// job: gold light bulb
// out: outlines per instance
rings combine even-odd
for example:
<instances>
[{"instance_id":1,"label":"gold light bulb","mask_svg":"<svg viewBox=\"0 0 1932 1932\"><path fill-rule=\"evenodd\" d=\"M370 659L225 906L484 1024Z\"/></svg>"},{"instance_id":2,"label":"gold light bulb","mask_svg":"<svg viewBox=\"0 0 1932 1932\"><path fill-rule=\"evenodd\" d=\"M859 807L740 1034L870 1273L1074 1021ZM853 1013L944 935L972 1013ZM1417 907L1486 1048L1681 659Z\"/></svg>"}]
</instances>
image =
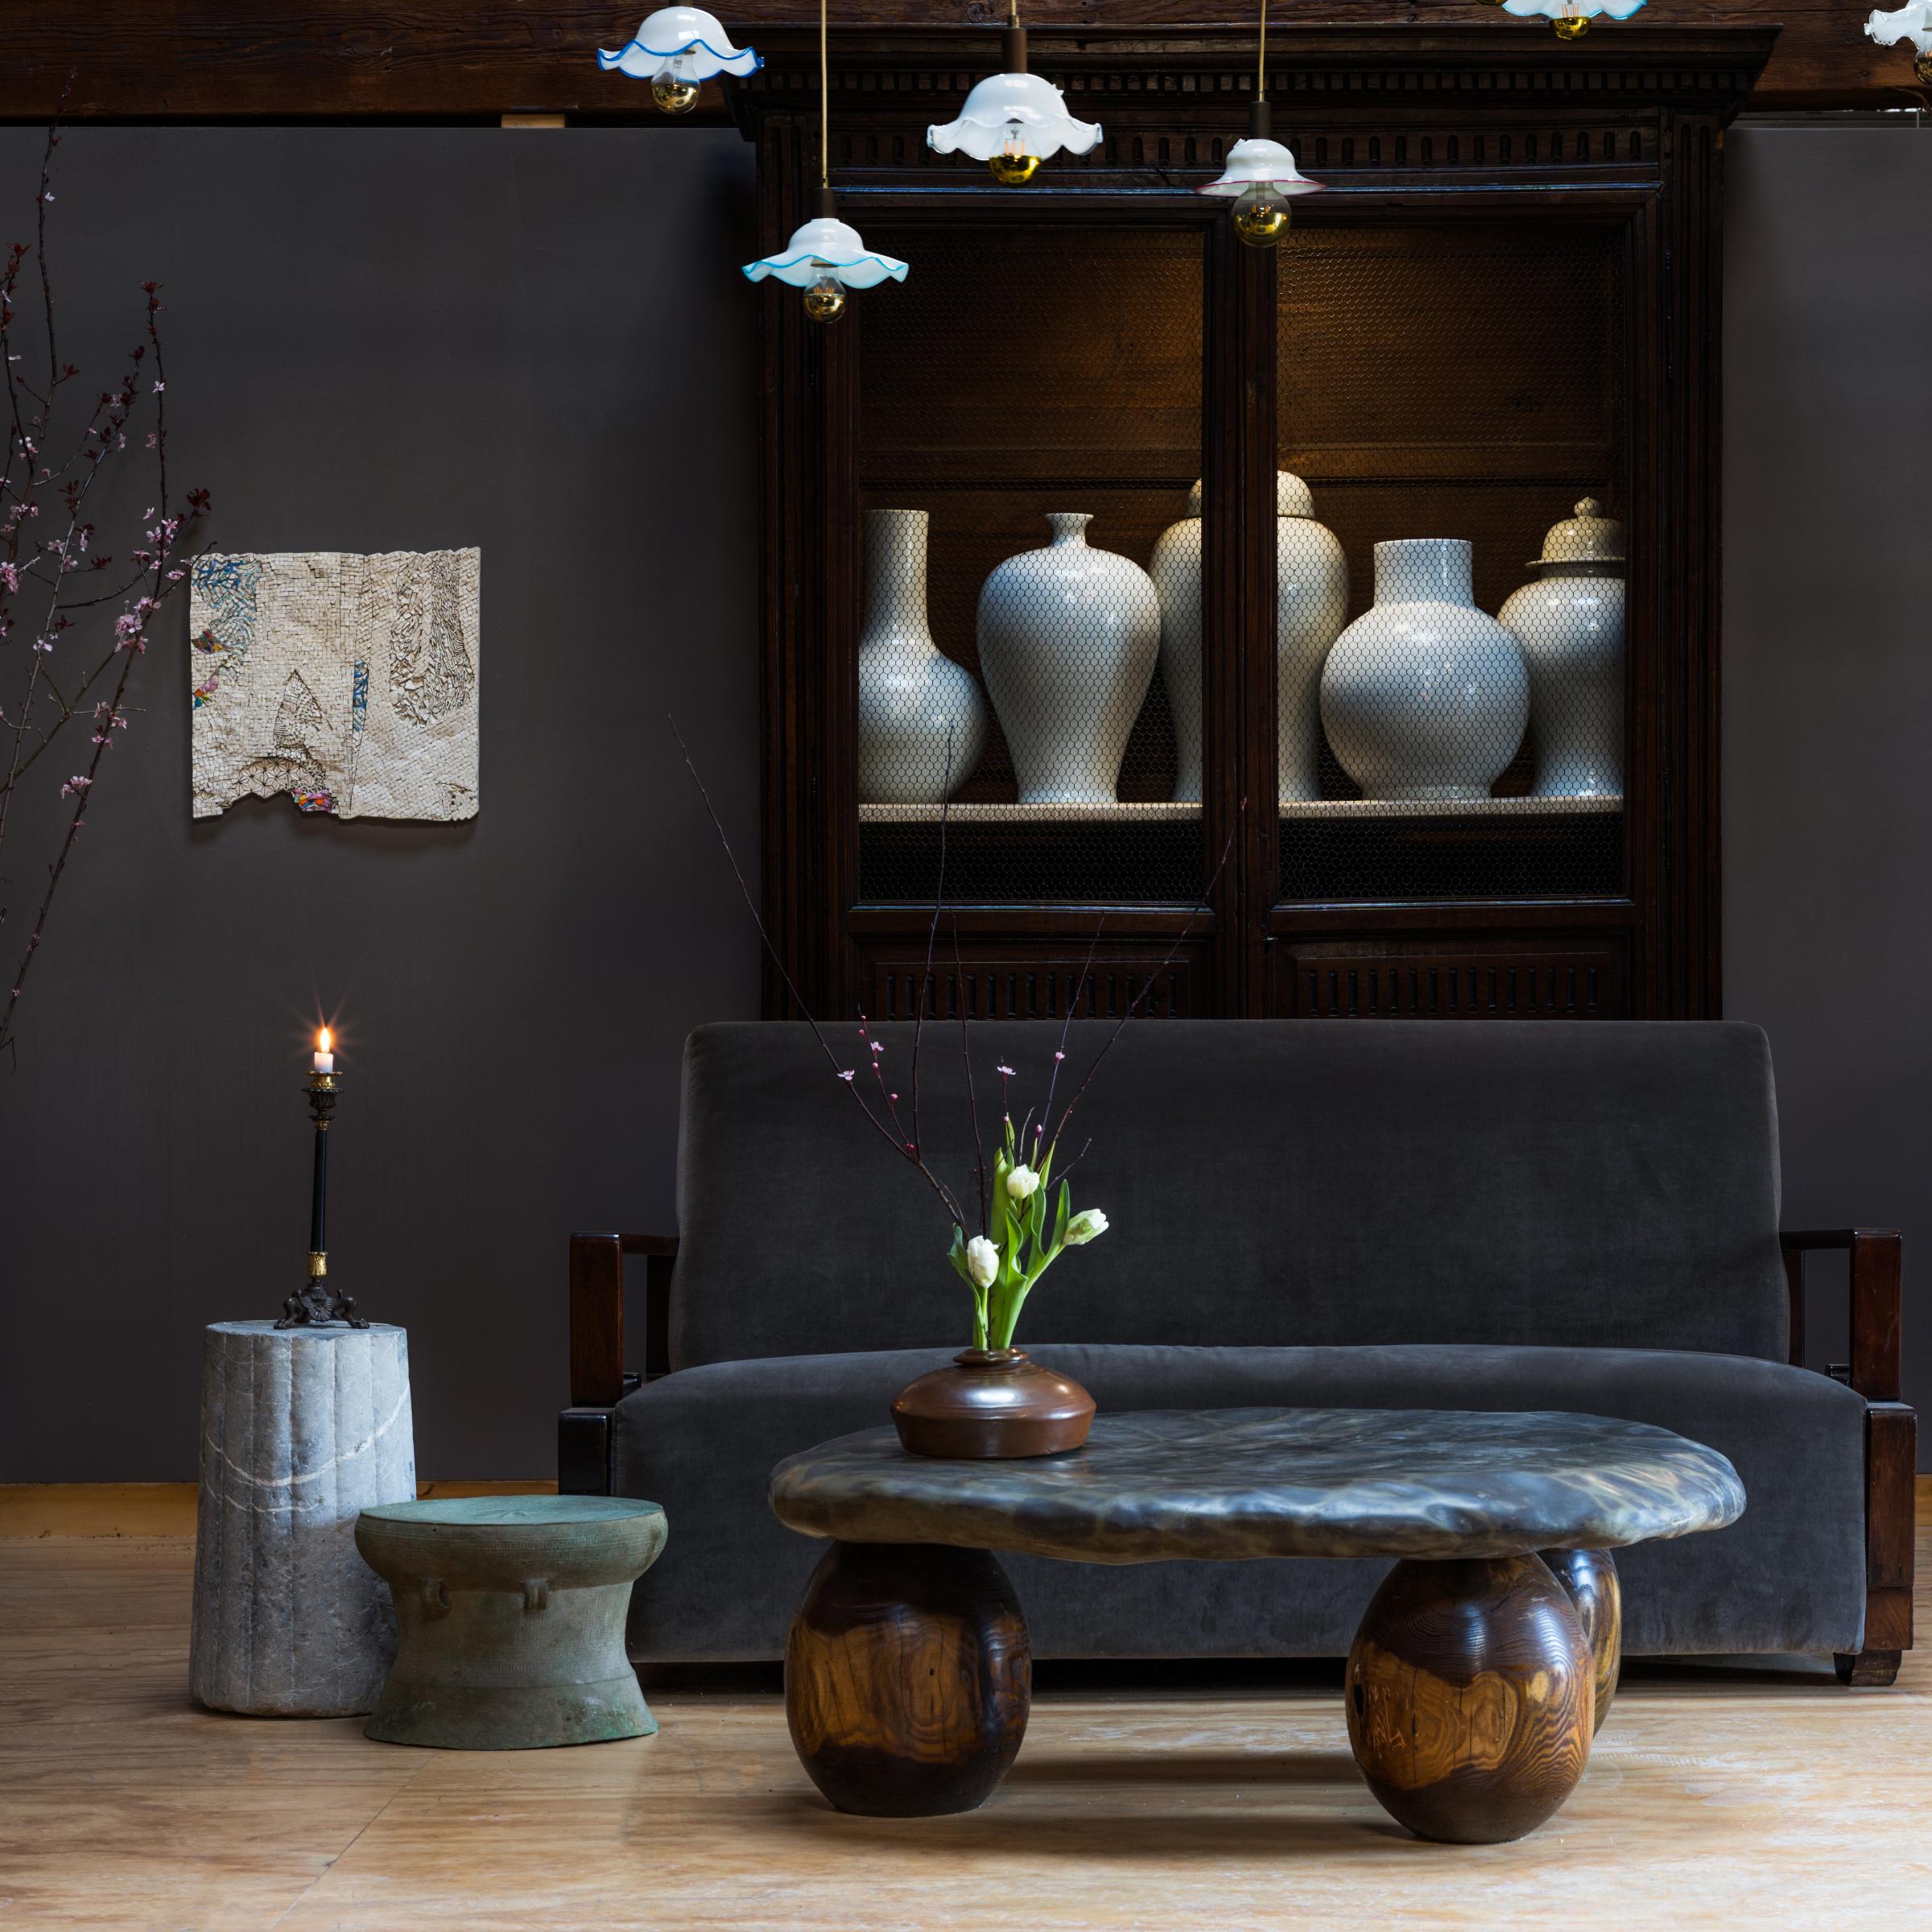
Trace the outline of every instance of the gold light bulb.
<instances>
[{"instance_id":1,"label":"gold light bulb","mask_svg":"<svg viewBox=\"0 0 1932 1932\"><path fill-rule=\"evenodd\" d=\"M1040 157L1026 152L1022 137L1018 130L1010 130L1002 149L989 158L989 169L995 180L1001 185L1015 186L1028 184L1039 168Z\"/></svg>"},{"instance_id":2,"label":"gold light bulb","mask_svg":"<svg viewBox=\"0 0 1932 1932\"><path fill-rule=\"evenodd\" d=\"M803 303L807 316L816 324L827 324L836 320L844 312L847 299L844 288L836 279L828 275L807 287L803 294Z\"/></svg>"},{"instance_id":3,"label":"gold light bulb","mask_svg":"<svg viewBox=\"0 0 1932 1932\"><path fill-rule=\"evenodd\" d=\"M1290 225L1289 201L1269 186L1258 186L1245 190L1233 202L1230 215L1236 234L1245 245L1258 248L1274 247Z\"/></svg>"},{"instance_id":4,"label":"gold light bulb","mask_svg":"<svg viewBox=\"0 0 1932 1932\"><path fill-rule=\"evenodd\" d=\"M1932 86L1932 50L1916 56L1913 69L1916 78L1922 84Z\"/></svg>"},{"instance_id":5,"label":"gold light bulb","mask_svg":"<svg viewBox=\"0 0 1932 1932\"><path fill-rule=\"evenodd\" d=\"M1558 38L1566 41L1578 39L1588 31L1591 23L1587 16L1580 15L1565 15L1555 18L1553 22L1554 31Z\"/></svg>"},{"instance_id":6,"label":"gold light bulb","mask_svg":"<svg viewBox=\"0 0 1932 1932\"><path fill-rule=\"evenodd\" d=\"M689 112L696 104L700 93L699 85L667 68L655 76L651 85L652 97L657 106L668 114L682 114Z\"/></svg>"}]
</instances>

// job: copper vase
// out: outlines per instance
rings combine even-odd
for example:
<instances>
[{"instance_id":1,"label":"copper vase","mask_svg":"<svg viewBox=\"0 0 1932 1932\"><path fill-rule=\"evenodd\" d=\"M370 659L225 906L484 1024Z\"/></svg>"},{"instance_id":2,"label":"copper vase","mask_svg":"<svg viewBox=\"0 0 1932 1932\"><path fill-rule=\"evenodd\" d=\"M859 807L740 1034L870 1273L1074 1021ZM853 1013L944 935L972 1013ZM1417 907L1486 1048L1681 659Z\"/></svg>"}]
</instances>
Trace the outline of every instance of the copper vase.
<instances>
[{"instance_id":1,"label":"copper vase","mask_svg":"<svg viewBox=\"0 0 1932 1932\"><path fill-rule=\"evenodd\" d=\"M1030 1360L1022 1349L962 1351L952 1364L919 1377L902 1391L892 1404L892 1414L902 1447L910 1453L948 1459L1013 1459L1062 1454L1080 1448L1086 1440L1096 1406L1089 1393L1071 1380Z\"/></svg>"}]
</instances>

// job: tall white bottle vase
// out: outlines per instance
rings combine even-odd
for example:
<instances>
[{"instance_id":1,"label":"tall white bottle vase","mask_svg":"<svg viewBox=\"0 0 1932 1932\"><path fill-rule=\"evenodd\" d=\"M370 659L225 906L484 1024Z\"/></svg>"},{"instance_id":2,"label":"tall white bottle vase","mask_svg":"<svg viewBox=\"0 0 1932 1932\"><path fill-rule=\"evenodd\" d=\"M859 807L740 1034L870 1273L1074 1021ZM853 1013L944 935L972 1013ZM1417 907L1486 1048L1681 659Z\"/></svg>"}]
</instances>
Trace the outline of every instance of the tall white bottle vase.
<instances>
[{"instance_id":1,"label":"tall white bottle vase","mask_svg":"<svg viewBox=\"0 0 1932 1932\"><path fill-rule=\"evenodd\" d=\"M985 747L988 724L987 702L971 671L941 653L931 635L927 613L929 513L907 510L873 510L865 514L865 613L857 654L858 727L857 773L859 799L866 803L936 803L958 790L976 770Z\"/></svg>"},{"instance_id":2,"label":"tall white bottle vase","mask_svg":"<svg viewBox=\"0 0 1932 1932\"><path fill-rule=\"evenodd\" d=\"M1575 515L1550 527L1541 556L1530 565L1538 578L1513 593L1498 614L1522 647L1530 674L1531 697L1530 730L1537 796L1601 797L1620 795L1623 790L1625 628L1624 534L1621 522L1602 516L1596 501L1587 498L1575 506Z\"/></svg>"},{"instance_id":3,"label":"tall white bottle vase","mask_svg":"<svg viewBox=\"0 0 1932 1932\"><path fill-rule=\"evenodd\" d=\"M1522 653L1508 630L1474 605L1471 580L1472 546L1460 539L1417 539L1376 545L1376 603L1347 628L1330 650L1319 687L1323 725L1335 755L1367 798L1421 800L1482 799L1517 753L1529 715L1529 680Z\"/></svg>"},{"instance_id":4,"label":"tall white bottle vase","mask_svg":"<svg viewBox=\"0 0 1932 1932\"><path fill-rule=\"evenodd\" d=\"M1318 687L1326 654L1345 621L1348 592L1346 562L1339 540L1313 517L1313 497L1302 480L1283 470L1277 478L1277 661L1278 793L1282 801L1319 797ZM1161 671L1175 725L1177 746L1176 801L1199 802L1203 797L1202 485L1197 481L1189 495L1187 517L1170 527L1157 543L1150 568L1162 607Z\"/></svg>"},{"instance_id":5,"label":"tall white bottle vase","mask_svg":"<svg viewBox=\"0 0 1932 1932\"><path fill-rule=\"evenodd\" d=\"M1282 803L1319 799L1320 681L1328 654L1346 621L1348 588L1346 560L1339 539L1314 517L1313 495L1300 478L1285 472L1278 473L1276 584L1277 632L1278 797Z\"/></svg>"},{"instance_id":6,"label":"tall white bottle vase","mask_svg":"<svg viewBox=\"0 0 1932 1932\"><path fill-rule=\"evenodd\" d=\"M976 630L982 675L1013 757L1020 803L1089 806L1115 802L1121 761L1156 667L1161 626L1159 603L1149 576L1127 558L1089 547L1084 532L1092 518L1086 513L1050 513L1052 539L1046 547L1010 557L992 571L981 589Z\"/></svg>"}]
</instances>

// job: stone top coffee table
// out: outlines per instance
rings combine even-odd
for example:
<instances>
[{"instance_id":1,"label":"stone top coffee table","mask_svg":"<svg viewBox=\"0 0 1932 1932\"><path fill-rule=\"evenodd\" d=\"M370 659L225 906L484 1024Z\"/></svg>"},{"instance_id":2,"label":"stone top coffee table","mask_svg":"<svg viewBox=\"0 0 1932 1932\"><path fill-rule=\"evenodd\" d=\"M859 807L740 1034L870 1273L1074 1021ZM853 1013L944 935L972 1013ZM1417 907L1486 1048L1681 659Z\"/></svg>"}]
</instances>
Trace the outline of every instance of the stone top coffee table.
<instances>
[{"instance_id":1,"label":"stone top coffee table","mask_svg":"<svg viewBox=\"0 0 1932 1932\"><path fill-rule=\"evenodd\" d=\"M1517 1838L1552 1814L1575 1786L1616 1682L1621 1612L1611 1547L1724 1527L1742 1513L1744 1492L1729 1462L1716 1451L1651 1426L1570 1413L1249 1410L1103 1414L1081 1451L1022 1461L944 1462L905 1454L890 1427L848 1435L787 1459L773 1472L771 1506L788 1526L834 1542L814 1575L787 1641L786 1697L792 1736L808 1773L837 1808L875 1815L928 1815L974 1808L992 1794L1019 1748L1030 1698L1030 1658L1024 1616L993 1550L1101 1563L1313 1556L1400 1558L1368 1605L1348 1660L1346 1695L1351 1742L1370 1789L1389 1812L1421 1835L1465 1843Z\"/></svg>"}]
</instances>

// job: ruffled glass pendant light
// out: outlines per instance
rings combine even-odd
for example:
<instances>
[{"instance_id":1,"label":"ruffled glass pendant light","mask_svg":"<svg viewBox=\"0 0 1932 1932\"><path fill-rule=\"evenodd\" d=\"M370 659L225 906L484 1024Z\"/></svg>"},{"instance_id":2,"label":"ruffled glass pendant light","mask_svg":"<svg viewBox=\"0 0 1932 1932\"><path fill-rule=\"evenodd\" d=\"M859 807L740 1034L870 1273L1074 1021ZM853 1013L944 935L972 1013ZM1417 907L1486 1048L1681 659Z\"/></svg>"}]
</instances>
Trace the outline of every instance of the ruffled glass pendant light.
<instances>
[{"instance_id":1,"label":"ruffled glass pendant light","mask_svg":"<svg viewBox=\"0 0 1932 1932\"><path fill-rule=\"evenodd\" d=\"M1021 185L1032 180L1042 161L1063 150L1076 155L1088 153L1102 138L1101 126L1078 121L1069 115L1062 91L1028 71L1026 31L1018 21L1017 0L1009 0L1009 20L1002 34L1004 71L980 81L970 91L959 118L948 125L928 126L928 147L939 154L961 152L987 163L995 180L1004 185Z\"/></svg>"},{"instance_id":2,"label":"ruffled glass pendant light","mask_svg":"<svg viewBox=\"0 0 1932 1932\"><path fill-rule=\"evenodd\" d=\"M908 271L906 262L867 251L857 231L838 219L835 197L829 184L829 105L827 0L820 0L821 182L815 192L812 217L795 230L784 250L745 266L742 272L754 283L770 277L803 290L804 311L812 321L828 324L845 312L847 289L867 289L889 278L902 283Z\"/></svg>"},{"instance_id":3,"label":"ruffled glass pendant light","mask_svg":"<svg viewBox=\"0 0 1932 1932\"><path fill-rule=\"evenodd\" d=\"M599 65L606 71L615 68L634 78L650 78L653 100L662 110L675 114L688 112L696 101L702 82L723 72L745 78L761 68L763 61L754 50L734 48L716 16L696 6L676 6L659 10L645 19L632 39L618 52L598 51Z\"/></svg>"},{"instance_id":4,"label":"ruffled glass pendant light","mask_svg":"<svg viewBox=\"0 0 1932 1932\"><path fill-rule=\"evenodd\" d=\"M1292 151L1270 138L1269 113L1265 97L1265 37L1266 0L1261 0L1260 40L1256 97L1251 107L1249 134L1228 151L1222 175L1197 192L1232 200L1231 220L1237 236L1246 245L1261 248L1274 247L1290 225L1290 202L1293 197L1319 191L1323 184L1307 179L1298 172Z\"/></svg>"},{"instance_id":5,"label":"ruffled glass pendant light","mask_svg":"<svg viewBox=\"0 0 1932 1932\"><path fill-rule=\"evenodd\" d=\"M1864 30L1869 39L1887 47L1895 45L1901 39L1909 39L1914 51L1914 76L1920 82L1932 85L1932 0L1913 0L1911 3L1889 12L1875 10L1868 19Z\"/></svg>"},{"instance_id":6,"label":"ruffled glass pendant light","mask_svg":"<svg viewBox=\"0 0 1932 1932\"><path fill-rule=\"evenodd\" d=\"M1501 0L1505 10L1519 18L1549 17L1559 39L1575 39L1587 31L1593 18L1605 14L1616 20L1628 19L1645 4L1645 0Z\"/></svg>"}]
</instances>

